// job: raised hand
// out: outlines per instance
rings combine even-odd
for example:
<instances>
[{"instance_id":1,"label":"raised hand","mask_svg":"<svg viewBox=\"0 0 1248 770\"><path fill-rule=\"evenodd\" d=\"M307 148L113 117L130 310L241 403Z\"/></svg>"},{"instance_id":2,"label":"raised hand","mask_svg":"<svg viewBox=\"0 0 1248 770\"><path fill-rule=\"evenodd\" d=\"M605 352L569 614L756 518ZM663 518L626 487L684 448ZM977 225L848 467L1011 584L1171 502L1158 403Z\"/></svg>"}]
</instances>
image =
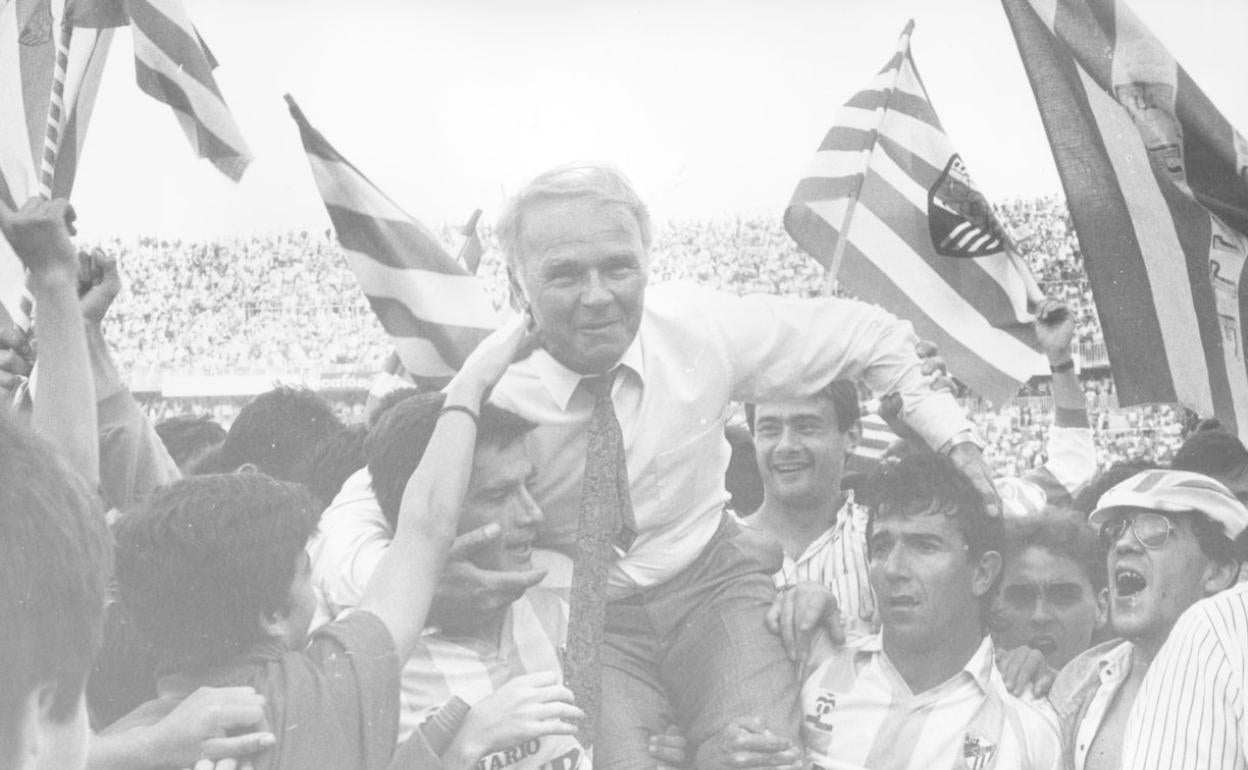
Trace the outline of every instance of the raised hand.
<instances>
[{"instance_id":1,"label":"raised hand","mask_svg":"<svg viewBox=\"0 0 1248 770\"><path fill-rule=\"evenodd\" d=\"M16 212L0 202L0 231L35 279L42 280L52 277L69 279L77 277L78 267L76 252L70 237L75 233L72 224L76 216L68 202L62 199L48 200L32 197Z\"/></svg>"}]
</instances>

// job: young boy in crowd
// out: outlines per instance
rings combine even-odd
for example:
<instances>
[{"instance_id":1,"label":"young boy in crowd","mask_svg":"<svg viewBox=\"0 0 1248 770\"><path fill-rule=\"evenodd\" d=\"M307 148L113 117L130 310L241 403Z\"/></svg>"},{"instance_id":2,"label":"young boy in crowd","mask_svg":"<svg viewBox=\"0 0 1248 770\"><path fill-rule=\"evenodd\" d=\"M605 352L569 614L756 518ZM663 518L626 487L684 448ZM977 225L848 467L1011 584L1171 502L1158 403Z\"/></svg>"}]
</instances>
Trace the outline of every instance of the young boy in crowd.
<instances>
[{"instance_id":1,"label":"young boy in crowd","mask_svg":"<svg viewBox=\"0 0 1248 770\"><path fill-rule=\"evenodd\" d=\"M484 767L577 769L591 767L587 749L573 736L580 711L566 701L524 702L518 696L534 681L555 683L563 679L560 650L567 633L568 604L554 592L535 586L512 602L425 634L404 667L401 721L405 729L426 721L451 702L463 703L470 721L500 712L499 704L512 703L500 714L513 721L510 743L492 745L472 744L470 731L462 729L443 756L454 762L457 756L480 757ZM534 471L522 441L533 425L511 413L486 403L482 409L471 479L464 499L459 528L461 535L485 527L498 530L495 538L475 547L468 558L486 570L532 570L533 543L544 516L526 486ZM365 448L374 491L384 517L391 528L399 512L403 480L423 459L441 398L434 394L413 396L387 410L370 433ZM552 717L528 726L520 708L535 714L549 713Z\"/></svg>"},{"instance_id":2,"label":"young boy in crowd","mask_svg":"<svg viewBox=\"0 0 1248 770\"><path fill-rule=\"evenodd\" d=\"M993 639L999 648L1007 650L1022 646L1031 647L1044 655L1048 666L1056 671L1092 645L1094 633L1108 622L1105 591L1107 579L1104 552L1098 543L1096 533L1078 513L1050 508L1039 514L1022 518L1007 518L1005 523L1004 566L1000 585L994 597L990 619Z\"/></svg>"}]
</instances>

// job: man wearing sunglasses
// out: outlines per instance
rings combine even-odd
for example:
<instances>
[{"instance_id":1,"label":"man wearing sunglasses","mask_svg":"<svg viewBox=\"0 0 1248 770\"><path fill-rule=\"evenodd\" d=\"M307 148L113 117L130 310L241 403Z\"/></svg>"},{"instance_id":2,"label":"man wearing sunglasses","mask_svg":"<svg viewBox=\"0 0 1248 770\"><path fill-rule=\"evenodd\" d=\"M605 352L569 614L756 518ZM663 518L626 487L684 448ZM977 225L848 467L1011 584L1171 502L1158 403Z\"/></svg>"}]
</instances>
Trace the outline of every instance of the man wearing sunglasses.
<instances>
[{"instance_id":1,"label":"man wearing sunglasses","mask_svg":"<svg viewBox=\"0 0 1248 770\"><path fill-rule=\"evenodd\" d=\"M1118 638L1087 650L1062 669L1049 695L1060 718L1067 766L1076 770L1118 770L1122 765L1124 727L1146 671L1179 617L1191 604L1235 585L1242 557L1243 534L1248 527L1248 509L1221 483L1203 474L1161 469L1141 472L1105 492L1088 521L1099 529L1108 557L1110 625Z\"/></svg>"}]
</instances>

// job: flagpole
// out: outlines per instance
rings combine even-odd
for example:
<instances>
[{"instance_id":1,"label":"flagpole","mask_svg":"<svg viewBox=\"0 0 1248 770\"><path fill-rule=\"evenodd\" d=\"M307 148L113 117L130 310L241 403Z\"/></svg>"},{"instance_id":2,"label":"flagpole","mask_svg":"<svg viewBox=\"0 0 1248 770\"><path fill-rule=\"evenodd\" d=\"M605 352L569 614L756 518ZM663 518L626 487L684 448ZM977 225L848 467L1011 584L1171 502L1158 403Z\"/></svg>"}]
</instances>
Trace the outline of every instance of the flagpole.
<instances>
[{"instance_id":1,"label":"flagpole","mask_svg":"<svg viewBox=\"0 0 1248 770\"><path fill-rule=\"evenodd\" d=\"M57 159L61 144L64 122L64 90L68 69L68 60L73 34L72 11L73 0L66 0L62 11L61 28L58 35L52 82L40 166L38 195L45 200L51 200ZM29 334L33 325L34 301L31 274L27 269L22 293L19 299L17 312L13 318L14 327L24 334ZM12 404L22 404L32 391L30 384L35 375L33 370L30 377L13 391ZM25 202L15 201L18 206Z\"/></svg>"},{"instance_id":2,"label":"flagpole","mask_svg":"<svg viewBox=\"0 0 1248 770\"><path fill-rule=\"evenodd\" d=\"M64 91L68 70L68 61L73 33L72 10L73 0L66 0L63 9L60 32L58 36L54 70L41 161L39 185L39 195L46 200L51 200L57 160L61 146L65 114Z\"/></svg>"},{"instance_id":3,"label":"flagpole","mask_svg":"<svg viewBox=\"0 0 1248 770\"><path fill-rule=\"evenodd\" d=\"M831 296L842 263L849 230L860 194L849 199L829 267L825 275L824 296ZM904 59L908 55L909 41L915 22L911 18L899 38L898 52L902 57L895 70L893 82L887 91L890 100L899 78ZM877 109L878 118L877 123L876 139L866 153L863 168L863 181L864 185L870 167L871 159L878 141L878 127L888 109L889 102L887 98Z\"/></svg>"}]
</instances>

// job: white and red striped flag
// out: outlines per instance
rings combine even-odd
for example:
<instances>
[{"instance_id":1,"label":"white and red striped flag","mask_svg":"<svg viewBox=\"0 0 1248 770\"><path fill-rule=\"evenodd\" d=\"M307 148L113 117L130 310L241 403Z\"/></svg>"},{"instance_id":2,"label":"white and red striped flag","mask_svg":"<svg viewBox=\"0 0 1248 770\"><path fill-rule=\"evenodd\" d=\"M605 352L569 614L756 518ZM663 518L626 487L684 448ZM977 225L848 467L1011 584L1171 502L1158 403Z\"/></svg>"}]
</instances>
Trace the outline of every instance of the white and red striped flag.
<instances>
[{"instance_id":1,"label":"white and red striped flag","mask_svg":"<svg viewBox=\"0 0 1248 770\"><path fill-rule=\"evenodd\" d=\"M67 198L74 181L103 67L114 34L113 28L127 24L118 0L10 0L0 3L0 200L14 208L36 194ZM22 265L5 240L0 239L0 303L18 323L28 323L28 296L23 296L24 279Z\"/></svg>"},{"instance_id":2,"label":"white and red striped flag","mask_svg":"<svg viewBox=\"0 0 1248 770\"><path fill-rule=\"evenodd\" d=\"M983 195L973 186L965 166L943 130L916 69L909 48L912 20L901 35L897 52L866 89L857 93L843 106L798 185L784 218L786 229L796 242L835 276L841 288L912 322L920 337L936 343L955 375L978 393L1000 403L1016 394L1021 383L1048 370L1031 328L1032 306L1042 297L1029 268L1013 251L1008 238Z\"/></svg>"},{"instance_id":3,"label":"white and red striped flag","mask_svg":"<svg viewBox=\"0 0 1248 770\"><path fill-rule=\"evenodd\" d=\"M286 98L297 125L317 185L349 264L370 304L392 340L407 373L419 381L442 381L456 373L467 355L498 324L498 314L487 297L479 280L453 259L432 232L404 212L330 145L323 135L312 127L289 94Z\"/></svg>"},{"instance_id":4,"label":"white and red striped flag","mask_svg":"<svg viewBox=\"0 0 1248 770\"><path fill-rule=\"evenodd\" d=\"M1244 350L1248 321L1248 142L1231 126L1162 45L1121 0L1003 0L1047 132L1067 198L1099 314L1120 404L1178 401L1248 439L1248 369Z\"/></svg>"},{"instance_id":5,"label":"white and red striped flag","mask_svg":"<svg viewBox=\"0 0 1248 770\"><path fill-rule=\"evenodd\" d=\"M134 51L138 85L146 93L172 108L198 157L207 159L234 181L239 180L250 162L250 152L212 74L216 62L191 22L181 0L126 0L125 6L134 34Z\"/></svg>"}]
</instances>

